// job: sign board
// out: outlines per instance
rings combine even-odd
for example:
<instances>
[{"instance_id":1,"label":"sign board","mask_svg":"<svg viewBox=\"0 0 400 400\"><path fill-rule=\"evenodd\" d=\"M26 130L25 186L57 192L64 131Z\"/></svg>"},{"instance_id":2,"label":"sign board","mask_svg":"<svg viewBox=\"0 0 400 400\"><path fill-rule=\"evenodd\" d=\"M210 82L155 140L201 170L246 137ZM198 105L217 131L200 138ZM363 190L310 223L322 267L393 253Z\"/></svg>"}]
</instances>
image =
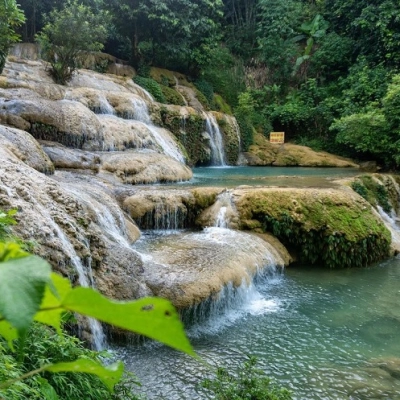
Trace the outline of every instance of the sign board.
<instances>
[{"instance_id":1,"label":"sign board","mask_svg":"<svg viewBox=\"0 0 400 400\"><path fill-rule=\"evenodd\" d=\"M284 139L285 133L283 132L271 132L270 135L270 143L278 144L282 144L284 143Z\"/></svg>"}]
</instances>

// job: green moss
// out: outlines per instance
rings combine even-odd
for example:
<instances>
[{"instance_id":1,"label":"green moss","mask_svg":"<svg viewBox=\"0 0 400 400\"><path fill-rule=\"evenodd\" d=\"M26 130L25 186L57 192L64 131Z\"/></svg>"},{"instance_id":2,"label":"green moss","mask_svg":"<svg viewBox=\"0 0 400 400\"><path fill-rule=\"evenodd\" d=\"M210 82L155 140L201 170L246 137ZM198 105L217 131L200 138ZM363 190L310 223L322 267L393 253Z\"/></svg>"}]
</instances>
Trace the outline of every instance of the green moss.
<instances>
[{"instance_id":1,"label":"green moss","mask_svg":"<svg viewBox=\"0 0 400 400\"><path fill-rule=\"evenodd\" d=\"M196 88L192 89L194 90L197 100L198 100L206 111L210 109L210 105L207 99L202 92L201 92Z\"/></svg>"},{"instance_id":2,"label":"green moss","mask_svg":"<svg viewBox=\"0 0 400 400\"><path fill-rule=\"evenodd\" d=\"M263 191L255 193L249 193L240 203L240 211L244 222L242 226L248 226L245 221L252 220L260 221L265 232L271 232L286 245L292 248L298 253L300 262L321 265L333 268L356 267L365 266L388 256L390 249L391 237L390 233L366 205L351 198L345 199L343 194L333 200L329 193L304 191L300 193L295 193L288 191Z\"/></svg>"},{"instance_id":3,"label":"green moss","mask_svg":"<svg viewBox=\"0 0 400 400\"><path fill-rule=\"evenodd\" d=\"M185 105L185 102L181 94L174 89L171 88L167 86L161 84L159 85L165 98L167 104L171 104L183 106Z\"/></svg>"},{"instance_id":4,"label":"green moss","mask_svg":"<svg viewBox=\"0 0 400 400\"><path fill-rule=\"evenodd\" d=\"M202 135L205 129L203 118L195 114L183 117L177 112L171 110L165 107L160 109L161 123L163 127L171 131L176 137L185 149L188 156L188 165L207 164L210 160L210 155L207 151L207 142Z\"/></svg>"},{"instance_id":5,"label":"green moss","mask_svg":"<svg viewBox=\"0 0 400 400\"><path fill-rule=\"evenodd\" d=\"M238 135L233 121L226 120L226 117L221 114L217 119L217 123L224 138L225 150L226 157L228 164L232 165L236 164L238 159L240 148L240 144L238 139Z\"/></svg>"},{"instance_id":6,"label":"green moss","mask_svg":"<svg viewBox=\"0 0 400 400\"><path fill-rule=\"evenodd\" d=\"M357 178L351 185L352 189L360 195L375 207L378 205L382 207L382 208L386 213L390 213L392 209L389 199L389 194L387 189L384 184L379 182L370 175L364 175Z\"/></svg>"},{"instance_id":7,"label":"green moss","mask_svg":"<svg viewBox=\"0 0 400 400\"><path fill-rule=\"evenodd\" d=\"M232 110L229 104L227 104L223 98L218 94L214 94L212 104L212 108L216 110L225 114L232 115Z\"/></svg>"},{"instance_id":8,"label":"green moss","mask_svg":"<svg viewBox=\"0 0 400 400\"><path fill-rule=\"evenodd\" d=\"M151 78L147 78L142 76L135 76L133 79L134 82L145 89L153 96L156 101L162 103L166 103L166 100L162 90L160 86L156 81Z\"/></svg>"}]
</instances>

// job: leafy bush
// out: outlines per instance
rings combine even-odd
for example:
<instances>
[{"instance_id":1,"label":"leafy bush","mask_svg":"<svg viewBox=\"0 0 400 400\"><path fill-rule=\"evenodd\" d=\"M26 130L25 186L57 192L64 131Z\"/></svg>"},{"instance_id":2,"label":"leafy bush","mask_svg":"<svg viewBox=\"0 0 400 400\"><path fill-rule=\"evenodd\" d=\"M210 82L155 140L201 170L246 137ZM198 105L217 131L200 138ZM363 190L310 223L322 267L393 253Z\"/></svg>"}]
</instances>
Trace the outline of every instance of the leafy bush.
<instances>
[{"instance_id":1,"label":"leafy bush","mask_svg":"<svg viewBox=\"0 0 400 400\"><path fill-rule=\"evenodd\" d=\"M106 26L109 20L108 14L104 12L94 13L90 7L78 3L77 0L68 0L62 10L53 9L46 17L46 24L38 35L37 39L41 47L43 55L49 62L51 66L50 73L56 83L65 85L72 77L74 72L79 66L79 64L85 52L101 50L107 37L107 31Z\"/></svg>"},{"instance_id":2,"label":"leafy bush","mask_svg":"<svg viewBox=\"0 0 400 400\"><path fill-rule=\"evenodd\" d=\"M201 80L197 80L194 84L197 89L205 96L209 104L211 104L213 100L214 92L214 90L212 84L207 81L203 79L199 79Z\"/></svg>"},{"instance_id":3,"label":"leafy bush","mask_svg":"<svg viewBox=\"0 0 400 400\"><path fill-rule=\"evenodd\" d=\"M194 91L197 99L202 105L205 110L209 110L210 109L210 105L207 99L203 93L196 88L195 87Z\"/></svg>"},{"instance_id":4,"label":"leafy bush","mask_svg":"<svg viewBox=\"0 0 400 400\"><path fill-rule=\"evenodd\" d=\"M160 86L162 92L165 99L165 103L170 104L178 105L180 106L184 106L185 102L181 94L174 89L169 87L162 84L158 86Z\"/></svg>"},{"instance_id":5,"label":"leafy bush","mask_svg":"<svg viewBox=\"0 0 400 400\"><path fill-rule=\"evenodd\" d=\"M142 76L135 76L133 79L134 82L145 89L146 90L152 95L157 102L162 103L167 103L167 101L163 92L163 91L160 86L156 81L151 78L146 78Z\"/></svg>"},{"instance_id":6,"label":"leafy bush","mask_svg":"<svg viewBox=\"0 0 400 400\"><path fill-rule=\"evenodd\" d=\"M23 398L33 398L58 400L57 390L64 399L116 399L114 388L123 376L123 365L119 362L106 366L97 363L97 356L82 347L78 340L62 334L61 325L64 313L78 313L163 342L194 355L193 351L186 337L177 312L167 300L154 298L145 298L130 302L115 302L107 299L91 288L72 287L70 281L52 272L50 265L39 257L31 256L14 243L0 243L0 329L0 359L9 357L18 348L18 371L11 371L9 376L0 366L0 373L6 376L0 383L0 393L5 395L9 389L12 395L17 392L22 380L34 377L35 385L38 381L43 387ZM83 373L79 376L73 375L50 375L50 373L72 373ZM121 393L126 391L126 386L122 384ZM5 340L10 350L5 352ZM43 323L38 327L32 321ZM59 335L54 336L53 328ZM28 390L24 383L23 390ZM33 392L37 388L32 386ZM38 374L43 374L39 379Z\"/></svg>"},{"instance_id":7,"label":"leafy bush","mask_svg":"<svg viewBox=\"0 0 400 400\"><path fill-rule=\"evenodd\" d=\"M265 374L263 371L256 368L257 360L255 357L250 357L239 369L236 375L230 374L226 368L218 368L215 379L206 379L202 382L202 386L213 393L216 400L242 400L246 399L257 400L292 400L291 392L284 388L277 388Z\"/></svg>"},{"instance_id":8,"label":"leafy bush","mask_svg":"<svg viewBox=\"0 0 400 400\"><path fill-rule=\"evenodd\" d=\"M7 55L10 48L14 43L19 41L19 36L14 30L24 23L25 19L24 14L15 0L6 0L0 2L0 74L2 73L6 60Z\"/></svg>"}]
</instances>

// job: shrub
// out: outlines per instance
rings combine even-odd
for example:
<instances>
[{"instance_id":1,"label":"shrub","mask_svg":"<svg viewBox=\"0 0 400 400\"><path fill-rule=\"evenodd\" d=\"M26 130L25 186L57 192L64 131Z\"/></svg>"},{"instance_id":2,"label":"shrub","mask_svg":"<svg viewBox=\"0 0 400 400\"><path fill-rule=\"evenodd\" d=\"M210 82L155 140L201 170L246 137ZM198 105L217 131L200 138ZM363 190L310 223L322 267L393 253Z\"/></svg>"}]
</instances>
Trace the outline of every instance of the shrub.
<instances>
[{"instance_id":1,"label":"shrub","mask_svg":"<svg viewBox=\"0 0 400 400\"><path fill-rule=\"evenodd\" d=\"M236 375L230 374L226 368L218 368L214 379L206 379L202 382L202 386L213 393L216 400L242 400L246 399L257 400L292 400L291 392L284 388L277 388L265 374L263 371L256 368L257 361L256 357L250 357L239 369Z\"/></svg>"},{"instance_id":2,"label":"shrub","mask_svg":"<svg viewBox=\"0 0 400 400\"><path fill-rule=\"evenodd\" d=\"M56 83L65 85L72 77L74 72L79 66L79 64L85 52L101 50L107 37L107 31L106 27L109 18L107 13L104 12L94 13L90 7L78 3L77 0L69 0L62 10L53 9L46 17L46 24L38 36L37 39L42 49L44 55L51 65L50 73Z\"/></svg>"},{"instance_id":3,"label":"shrub","mask_svg":"<svg viewBox=\"0 0 400 400\"><path fill-rule=\"evenodd\" d=\"M194 84L197 89L204 95L210 105L212 103L214 94L214 90L212 84L205 80L202 79L197 81Z\"/></svg>"},{"instance_id":4,"label":"shrub","mask_svg":"<svg viewBox=\"0 0 400 400\"><path fill-rule=\"evenodd\" d=\"M135 76L133 79L135 83L142 87L150 93L158 103L167 103L165 96L160 86L156 81L151 78L146 78L142 76Z\"/></svg>"}]
</instances>

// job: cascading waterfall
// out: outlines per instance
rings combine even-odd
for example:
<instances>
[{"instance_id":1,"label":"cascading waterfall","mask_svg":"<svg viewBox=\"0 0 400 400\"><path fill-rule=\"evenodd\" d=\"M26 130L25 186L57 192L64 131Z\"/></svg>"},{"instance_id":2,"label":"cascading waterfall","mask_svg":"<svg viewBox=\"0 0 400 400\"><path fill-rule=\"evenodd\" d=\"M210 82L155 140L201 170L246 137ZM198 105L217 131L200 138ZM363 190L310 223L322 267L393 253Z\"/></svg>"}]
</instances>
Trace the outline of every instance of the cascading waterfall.
<instances>
[{"instance_id":1,"label":"cascading waterfall","mask_svg":"<svg viewBox=\"0 0 400 400\"><path fill-rule=\"evenodd\" d=\"M230 326L237 320L247 314L258 315L270 312L275 312L279 310L280 304L278 300L273 298L269 299L265 298L258 290L255 282L262 281L265 286L269 281L278 279L282 276L281 269L276 268L274 260L263 272L258 272L250 284L244 279L241 285L236 287L231 283L224 286L219 293L211 298L182 312L181 315L183 321L189 327L188 331L189 337L198 337L207 334L216 334L225 328Z\"/></svg>"},{"instance_id":2,"label":"cascading waterfall","mask_svg":"<svg viewBox=\"0 0 400 400\"><path fill-rule=\"evenodd\" d=\"M111 104L108 102L107 98L103 95L99 95L98 98L98 106L95 107L93 111L97 114L115 115L115 111Z\"/></svg>"},{"instance_id":3,"label":"cascading waterfall","mask_svg":"<svg viewBox=\"0 0 400 400\"><path fill-rule=\"evenodd\" d=\"M215 117L212 113L208 112L209 113L205 113L206 123L206 132L210 135L211 158L211 165L216 166L226 166L226 159L224 149L224 144L222 134L219 127Z\"/></svg>"},{"instance_id":4,"label":"cascading waterfall","mask_svg":"<svg viewBox=\"0 0 400 400\"><path fill-rule=\"evenodd\" d=\"M230 190L226 190L219 195L218 195L217 199L214 205L218 210L216 214L214 226L222 228L228 228L232 218L236 213L235 206L232 199L232 194Z\"/></svg>"},{"instance_id":5,"label":"cascading waterfall","mask_svg":"<svg viewBox=\"0 0 400 400\"><path fill-rule=\"evenodd\" d=\"M85 269L83 265L72 244L63 231L58 225L57 223L53 221L52 226L62 244L63 250L69 257L73 266L78 274L78 278L79 284L83 287L93 287L93 283L91 271L91 265L89 260L88 268L89 272L86 275ZM92 334L93 342L93 346L95 350L100 350L104 348L106 344L106 339L101 324L96 320L92 318L87 318L88 323Z\"/></svg>"},{"instance_id":6,"label":"cascading waterfall","mask_svg":"<svg viewBox=\"0 0 400 400\"><path fill-rule=\"evenodd\" d=\"M152 123L146 102L143 99L135 98L132 100L133 112L128 114L128 118L136 120L142 123L149 130L155 141L161 148L165 154L173 158L182 163L185 163L185 159L183 155L172 138L168 136L166 131L161 133L159 132L160 128L156 127Z\"/></svg>"},{"instance_id":7,"label":"cascading waterfall","mask_svg":"<svg viewBox=\"0 0 400 400\"><path fill-rule=\"evenodd\" d=\"M399 224L400 222L394 210L392 210L391 215L387 214L378 204L377 209L379 215L387 228L391 233L392 238L392 242L400 251L400 228Z\"/></svg>"},{"instance_id":8,"label":"cascading waterfall","mask_svg":"<svg viewBox=\"0 0 400 400\"><path fill-rule=\"evenodd\" d=\"M161 200L155 207L153 210L147 213L141 218L138 221L138 225L143 229L150 229L158 231L175 231L184 229L186 224L187 212L186 208L181 207L177 205L173 205L166 203Z\"/></svg>"}]
</instances>

